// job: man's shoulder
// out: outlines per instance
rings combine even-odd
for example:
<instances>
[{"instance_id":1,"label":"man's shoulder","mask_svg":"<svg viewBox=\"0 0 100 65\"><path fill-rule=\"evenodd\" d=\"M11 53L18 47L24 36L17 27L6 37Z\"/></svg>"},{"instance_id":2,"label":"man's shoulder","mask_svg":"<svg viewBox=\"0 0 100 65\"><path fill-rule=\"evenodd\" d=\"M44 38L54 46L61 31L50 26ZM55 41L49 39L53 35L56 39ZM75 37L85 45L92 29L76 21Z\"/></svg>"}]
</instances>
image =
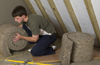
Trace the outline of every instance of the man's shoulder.
<instances>
[{"instance_id":1,"label":"man's shoulder","mask_svg":"<svg viewBox=\"0 0 100 65\"><path fill-rule=\"evenodd\" d=\"M33 20L33 18L35 22L36 21L39 20L37 21L41 20L45 20L46 18L40 15L35 14L32 14L28 15L30 20Z\"/></svg>"},{"instance_id":2,"label":"man's shoulder","mask_svg":"<svg viewBox=\"0 0 100 65\"><path fill-rule=\"evenodd\" d=\"M35 23L33 24L38 23L38 18L41 18L37 16L39 15L34 14L30 14L29 13L28 18L29 16L28 23L32 23L30 24Z\"/></svg>"}]
</instances>

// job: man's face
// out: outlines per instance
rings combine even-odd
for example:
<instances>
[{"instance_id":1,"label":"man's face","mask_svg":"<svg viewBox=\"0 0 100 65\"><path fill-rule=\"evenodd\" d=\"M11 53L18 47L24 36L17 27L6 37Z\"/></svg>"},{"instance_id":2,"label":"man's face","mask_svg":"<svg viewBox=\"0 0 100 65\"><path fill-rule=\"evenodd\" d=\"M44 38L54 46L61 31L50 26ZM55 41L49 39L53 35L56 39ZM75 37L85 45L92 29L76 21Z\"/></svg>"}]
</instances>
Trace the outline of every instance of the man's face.
<instances>
[{"instance_id":1,"label":"man's face","mask_svg":"<svg viewBox=\"0 0 100 65\"><path fill-rule=\"evenodd\" d=\"M20 23L24 21L24 18L19 16L15 16L17 17L14 17L15 21L19 23Z\"/></svg>"}]
</instances>

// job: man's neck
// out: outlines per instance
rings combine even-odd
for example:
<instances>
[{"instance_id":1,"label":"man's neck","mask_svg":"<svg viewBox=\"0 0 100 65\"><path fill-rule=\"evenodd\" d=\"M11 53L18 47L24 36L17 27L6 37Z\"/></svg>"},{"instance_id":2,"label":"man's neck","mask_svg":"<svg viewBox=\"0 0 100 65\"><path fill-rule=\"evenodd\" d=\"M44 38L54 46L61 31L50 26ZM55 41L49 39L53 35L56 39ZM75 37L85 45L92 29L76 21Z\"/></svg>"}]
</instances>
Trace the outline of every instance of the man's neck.
<instances>
[{"instance_id":1,"label":"man's neck","mask_svg":"<svg viewBox=\"0 0 100 65\"><path fill-rule=\"evenodd\" d=\"M24 18L24 22L27 22L28 20L28 15Z\"/></svg>"}]
</instances>

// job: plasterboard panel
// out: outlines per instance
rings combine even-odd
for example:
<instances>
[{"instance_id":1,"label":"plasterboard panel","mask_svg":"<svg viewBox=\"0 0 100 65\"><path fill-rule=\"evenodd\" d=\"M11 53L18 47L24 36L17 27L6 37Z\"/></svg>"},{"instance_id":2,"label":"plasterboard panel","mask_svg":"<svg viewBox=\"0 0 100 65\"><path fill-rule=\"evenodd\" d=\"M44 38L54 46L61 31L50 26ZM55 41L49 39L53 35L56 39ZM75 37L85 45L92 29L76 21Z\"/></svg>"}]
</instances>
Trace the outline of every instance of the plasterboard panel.
<instances>
[{"instance_id":1,"label":"plasterboard panel","mask_svg":"<svg viewBox=\"0 0 100 65\"><path fill-rule=\"evenodd\" d=\"M69 33L70 32L76 32L76 30L71 19L69 14L63 1L64 0L54 0L54 2L58 10L58 12L59 12L62 19Z\"/></svg>"},{"instance_id":2,"label":"plasterboard panel","mask_svg":"<svg viewBox=\"0 0 100 65\"><path fill-rule=\"evenodd\" d=\"M85 5L84 0L70 0L72 6L76 16L81 27L82 31L83 32L91 34L95 36L95 35L92 24L91 23L87 10Z\"/></svg>"},{"instance_id":3,"label":"plasterboard panel","mask_svg":"<svg viewBox=\"0 0 100 65\"><path fill-rule=\"evenodd\" d=\"M99 27L100 29L100 0L91 0L92 5L96 16Z\"/></svg>"},{"instance_id":4,"label":"plasterboard panel","mask_svg":"<svg viewBox=\"0 0 100 65\"><path fill-rule=\"evenodd\" d=\"M43 16L38 7L35 1L33 0L29 0L34 9L37 14Z\"/></svg>"}]
</instances>

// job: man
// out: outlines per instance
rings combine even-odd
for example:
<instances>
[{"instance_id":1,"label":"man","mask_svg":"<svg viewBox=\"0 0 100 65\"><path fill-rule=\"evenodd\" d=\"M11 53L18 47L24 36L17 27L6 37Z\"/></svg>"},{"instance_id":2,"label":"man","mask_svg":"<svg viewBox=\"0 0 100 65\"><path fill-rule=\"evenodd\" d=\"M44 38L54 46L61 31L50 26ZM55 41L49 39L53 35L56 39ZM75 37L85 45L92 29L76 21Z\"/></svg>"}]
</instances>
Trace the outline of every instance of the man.
<instances>
[{"instance_id":1,"label":"man","mask_svg":"<svg viewBox=\"0 0 100 65\"><path fill-rule=\"evenodd\" d=\"M54 54L55 53L52 47L49 47L50 45L54 43L57 38L57 36L55 34L55 29L53 25L50 23L52 22L50 22L45 18L39 15L32 14L28 15L24 7L22 6L17 6L17 8L16 6L12 12L12 15L14 18L16 22L20 23L22 24L18 26L21 27L28 33L28 37L26 36L20 35L19 33L15 33L18 35L14 36L13 41L13 42L17 42L18 40L23 39L29 41L30 44L32 44L36 43L32 49L31 50L31 54L34 56L38 56L47 55Z\"/></svg>"}]
</instances>

